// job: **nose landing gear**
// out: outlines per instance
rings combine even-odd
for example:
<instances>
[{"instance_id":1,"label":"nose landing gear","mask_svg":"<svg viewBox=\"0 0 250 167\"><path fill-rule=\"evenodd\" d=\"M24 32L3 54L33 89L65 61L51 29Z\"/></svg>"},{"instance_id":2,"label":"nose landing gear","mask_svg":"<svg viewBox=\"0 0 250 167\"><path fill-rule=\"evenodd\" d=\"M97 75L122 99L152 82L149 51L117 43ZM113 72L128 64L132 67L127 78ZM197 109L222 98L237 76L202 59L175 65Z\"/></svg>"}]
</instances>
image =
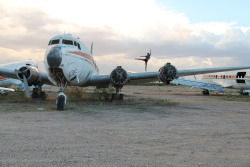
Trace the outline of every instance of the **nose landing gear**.
<instances>
[{"instance_id":1,"label":"nose landing gear","mask_svg":"<svg viewBox=\"0 0 250 167\"><path fill-rule=\"evenodd\" d=\"M55 75L54 80L56 81L57 85L58 86L60 87L59 92L57 96L56 104L57 106L57 110L64 110L66 104L67 98L67 97L65 93L67 86L68 83L67 80L64 75L62 69L58 68L52 68L51 70L51 74L52 73L54 77Z\"/></svg>"},{"instance_id":2,"label":"nose landing gear","mask_svg":"<svg viewBox=\"0 0 250 167\"><path fill-rule=\"evenodd\" d=\"M57 110L64 110L64 106L66 105L67 97L65 93L67 85L67 81L63 79L62 79L60 83L60 87L59 94L58 93L56 102L57 108Z\"/></svg>"},{"instance_id":3,"label":"nose landing gear","mask_svg":"<svg viewBox=\"0 0 250 167\"><path fill-rule=\"evenodd\" d=\"M56 102L57 106L57 110L64 110L64 106L66 105L67 97L64 92L59 92L59 94L58 94Z\"/></svg>"}]
</instances>

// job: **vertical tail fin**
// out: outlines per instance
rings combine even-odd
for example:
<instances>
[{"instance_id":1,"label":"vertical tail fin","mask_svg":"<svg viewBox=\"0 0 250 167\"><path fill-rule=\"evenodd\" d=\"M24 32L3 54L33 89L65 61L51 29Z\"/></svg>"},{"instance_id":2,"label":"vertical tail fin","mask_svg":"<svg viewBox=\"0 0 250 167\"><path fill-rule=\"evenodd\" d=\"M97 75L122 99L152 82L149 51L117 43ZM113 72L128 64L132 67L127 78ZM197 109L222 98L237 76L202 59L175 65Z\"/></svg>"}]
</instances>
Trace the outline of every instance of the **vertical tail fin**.
<instances>
[{"instance_id":1,"label":"vertical tail fin","mask_svg":"<svg viewBox=\"0 0 250 167\"><path fill-rule=\"evenodd\" d=\"M90 50L92 56L93 54L93 41L91 44L91 49Z\"/></svg>"}]
</instances>

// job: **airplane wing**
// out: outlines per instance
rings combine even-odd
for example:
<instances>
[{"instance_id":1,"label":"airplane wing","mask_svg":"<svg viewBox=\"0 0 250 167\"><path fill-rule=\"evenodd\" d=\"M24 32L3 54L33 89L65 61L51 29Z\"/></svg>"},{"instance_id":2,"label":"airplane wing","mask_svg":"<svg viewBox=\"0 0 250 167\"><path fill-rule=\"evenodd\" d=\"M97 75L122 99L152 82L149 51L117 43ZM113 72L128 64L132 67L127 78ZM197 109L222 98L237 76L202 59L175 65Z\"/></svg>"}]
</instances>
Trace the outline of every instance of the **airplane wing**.
<instances>
[{"instance_id":1,"label":"airplane wing","mask_svg":"<svg viewBox=\"0 0 250 167\"><path fill-rule=\"evenodd\" d=\"M200 74L213 73L219 72L232 71L236 70L249 69L250 67L226 67L222 68L213 68L197 69L183 70L179 70L178 72L180 77L181 76L196 75Z\"/></svg>"},{"instance_id":2,"label":"airplane wing","mask_svg":"<svg viewBox=\"0 0 250 167\"><path fill-rule=\"evenodd\" d=\"M0 76L8 77L9 78L18 79L23 81L23 76L25 75L28 82L30 81L38 83L39 81L39 84L43 84L54 85L49 81L47 73L41 72L40 72L37 67L30 65L25 65L24 63L24 65L17 69L11 69L5 68L0 66ZM29 85L32 85L32 83L29 83Z\"/></svg>"},{"instance_id":3,"label":"airplane wing","mask_svg":"<svg viewBox=\"0 0 250 167\"><path fill-rule=\"evenodd\" d=\"M192 80L184 79L176 79L172 81L174 82L172 83L183 85L199 88L204 89L210 90L223 92L224 90L224 89L221 85L208 83L203 81Z\"/></svg>"},{"instance_id":4,"label":"airplane wing","mask_svg":"<svg viewBox=\"0 0 250 167\"><path fill-rule=\"evenodd\" d=\"M158 72L151 72L131 73L127 73L120 65L115 69L108 75L90 75L87 82L83 86L87 86L108 87L112 86L117 87L121 87L126 84L135 84L154 81L160 81L169 84L172 80L176 79L180 76L194 75L201 74L219 72L236 70L245 69L249 69L250 67L235 67L213 68L199 69L181 70L177 70L174 66L168 63L160 68ZM30 65L25 64L18 69L10 69L4 68L0 66L0 76L3 76L16 79L19 79L27 83L25 85L40 85L44 84L53 85L48 78L48 74L40 72L36 66Z\"/></svg>"},{"instance_id":5,"label":"airplane wing","mask_svg":"<svg viewBox=\"0 0 250 167\"><path fill-rule=\"evenodd\" d=\"M155 81L159 80L158 79L158 73L156 72L143 72L141 73L127 73L127 78L129 78L126 83L127 84L136 84L148 82ZM108 87L110 85L111 81L112 80L110 75L94 75L90 77L90 79L87 84L89 85L87 86L93 85L99 87Z\"/></svg>"},{"instance_id":6,"label":"airplane wing","mask_svg":"<svg viewBox=\"0 0 250 167\"><path fill-rule=\"evenodd\" d=\"M184 76L211 73L229 71L245 69L249 69L250 67L249 66L245 67L234 67L212 68L199 69L181 70L177 70L174 66L169 63L167 63L167 64L160 68L158 72L150 72L132 73L128 73L123 69L119 66L115 69L112 71L110 75L94 75L90 76L89 80L87 83L88 86L91 85L99 87L105 87L117 85L134 84L147 82L156 81L161 81L167 84L171 81L178 78L180 76Z\"/></svg>"}]
</instances>

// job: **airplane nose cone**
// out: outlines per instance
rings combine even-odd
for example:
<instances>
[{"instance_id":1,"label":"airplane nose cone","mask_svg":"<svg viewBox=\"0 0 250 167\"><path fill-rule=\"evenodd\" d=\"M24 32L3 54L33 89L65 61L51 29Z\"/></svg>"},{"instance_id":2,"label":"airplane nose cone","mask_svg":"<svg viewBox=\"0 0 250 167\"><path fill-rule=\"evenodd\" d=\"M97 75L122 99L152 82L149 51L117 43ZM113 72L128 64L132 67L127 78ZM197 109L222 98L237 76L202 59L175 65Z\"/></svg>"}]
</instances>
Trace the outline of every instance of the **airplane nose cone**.
<instances>
[{"instance_id":1,"label":"airplane nose cone","mask_svg":"<svg viewBox=\"0 0 250 167\"><path fill-rule=\"evenodd\" d=\"M54 47L48 52L47 57L47 61L49 66L54 68L58 68L60 65L62 61L62 58L61 47Z\"/></svg>"}]
</instances>

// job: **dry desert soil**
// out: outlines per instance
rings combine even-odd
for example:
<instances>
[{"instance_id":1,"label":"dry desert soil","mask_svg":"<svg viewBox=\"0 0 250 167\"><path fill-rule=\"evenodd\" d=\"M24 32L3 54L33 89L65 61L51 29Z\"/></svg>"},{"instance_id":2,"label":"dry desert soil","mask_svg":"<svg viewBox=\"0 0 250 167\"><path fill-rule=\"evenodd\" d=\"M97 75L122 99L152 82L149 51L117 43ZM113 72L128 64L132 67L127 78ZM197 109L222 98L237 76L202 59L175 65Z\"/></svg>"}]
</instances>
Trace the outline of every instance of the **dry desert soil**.
<instances>
[{"instance_id":1,"label":"dry desert soil","mask_svg":"<svg viewBox=\"0 0 250 167\"><path fill-rule=\"evenodd\" d=\"M200 90L182 86L125 86L123 90L124 96L124 103L114 103L103 101L97 101L69 102L65 111L55 111L55 100L39 101L18 101L12 99L13 95L1 99L0 104L0 167L78 167L124 167L224 167L250 167L250 96L239 96L235 91L229 90L225 93L214 93L209 96L200 96Z\"/></svg>"}]
</instances>

